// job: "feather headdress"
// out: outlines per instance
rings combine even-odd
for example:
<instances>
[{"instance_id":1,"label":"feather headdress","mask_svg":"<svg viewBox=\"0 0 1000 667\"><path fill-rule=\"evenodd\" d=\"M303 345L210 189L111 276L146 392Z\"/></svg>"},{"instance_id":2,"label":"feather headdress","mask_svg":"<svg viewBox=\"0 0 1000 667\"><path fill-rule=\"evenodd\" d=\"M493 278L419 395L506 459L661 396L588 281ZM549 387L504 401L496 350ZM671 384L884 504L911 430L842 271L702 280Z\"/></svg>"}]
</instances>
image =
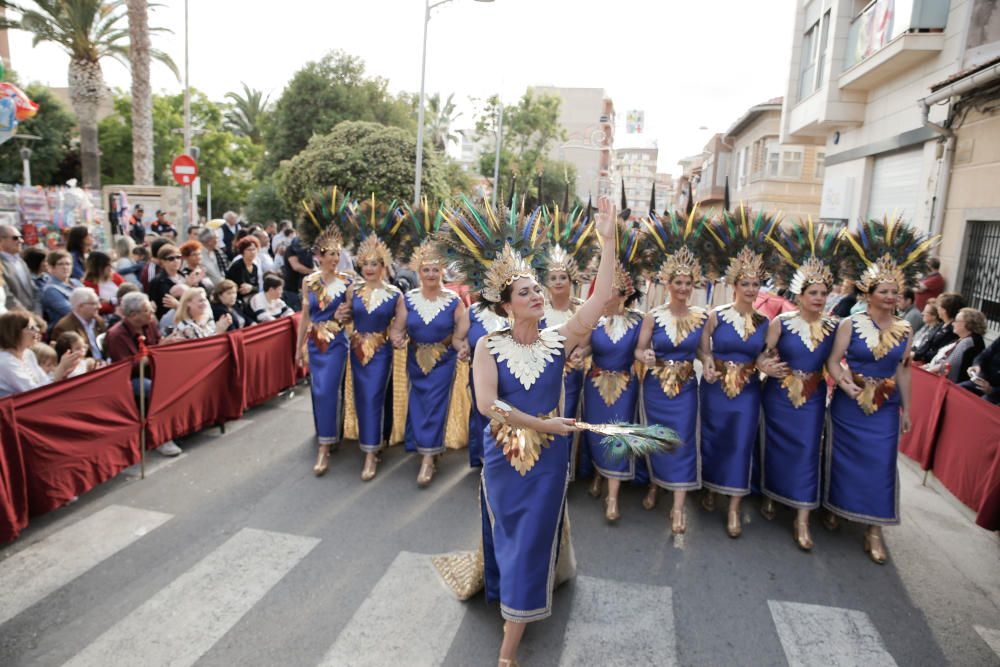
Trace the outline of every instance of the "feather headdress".
<instances>
[{"instance_id":1,"label":"feather headdress","mask_svg":"<svg viewBox=\"0 0 1000 667\"><path fill-rule=\"evenodd\" d=\"M789 229L783 229L768 239L778 252L782 260L774 273L778 283L787 287L792 294L800 295L812 284L823 284L831 289L837 279L837 275L844 257L843 252L846 244L841 243L839 232L822 224L814 224L810 216L805 222L800 221Z\"/></svg>"},{"instance_id":2,"label":"feather headdress","mask_svg":"<svg viewBox=\"0 0 1000 667\"><path fill-rule=\"evenodd\" d=\"M918 274L927 272L927 259L930 249L939 241L940 237L925 237L897 217L893 216L882 221L872 220L860 222L854 231L842 230L841 235L850 245L855 252L848 254L851 272L859 289L866 294L880 283L896 283L901 292L905 287L916 284Z\"/></svg>"},{"instance_id":3,"label":"feather headdress","mask_svg":"<svg viewBox=\"0 0 1000 667\"><path fill-rule=\"evenodd\" d=\"M616 223L615 236L616 263L613 287L623 295L629 297L636 293L644 275L654 270L654 258L648 235L637 227L638 223L633 224L626 221L626 215L630 214L629 210L625 209Z\"/></svg>"},{"instance_id":4,"label":"feather headdress","mask_svg":"<svg viewBox=\"0 0 1000 667\"><path fill-rule=\"evenodd\" d=\"M686 275L691 277L694 284L698 286L703 283L705 268L698 252L700 238L707 220L704 216L699 215L696 208L685 219L672 212L661 219L652 209L643 221L654 244L653 252L662 259L658 271L658 276L662 282L669 282L675 275Z\"/></svg>"},{"instance_id":5,"label":"feather headdress","mask_svg":"<svg viewBox=\"0 0 1000 667\"><path fill-rule=\"evenodd\" d=\"M582 270L588 266L597 249L597 237L592 207L589 201L586 209L577 206L571 210L567 209L565 201L562 211L557 204L550 217L545 209L541 212L548 223L546 229L550 245L547 258L542 271L542 280L546 280L549 272L565 271L572 282L579 284L583 279Z\"/></svg>"},{"instance_id":6,"label":"feather headdress","mask_svg":"<svg viewBox=\"0 0 1000 667\"><path fill-rule=\"evenodd\" d=\"M349 242L357 239L356 258L360 264L372 258L378 260L386 267L391 266L393 255L392 251L402 240L405 217L403 210L394 199L387 206L384 202L378 201L374 193L369 198L363 201L350 218L351 226L345 232L345 239Z\"/></svg>"},{"instance_id":7,"label":"feather headdress","mask_svg":"<svg viewBox=\"0 0 1000 667\"><path fill-rule=\"evenodd\" d=\"M392 237L396 239L395 250L397 258L409 257L410 268L417 272L422 265L434 264L443 266L445 261L440 252L437 244L432 238L442 227L444 217L442 208L431 209L425 197L420 205L415 208L405 203L403 207L403 216L397 233Z\"/></svg>"},{"instance_id":8,"label":"feather headdress","mask_svg":"<svg viewBox=\"0 0 1000 667\"><path fill-rule=\"evenodd\" d=\"M448 227L437 236L441 253L448 263L454 262L464 277L464 282L486 302L500 303L502 291L518 278L529 277L535 279L544 266L546 241L543 219L540 208L526 214L516 209L516 197L512 199L512 205L509 210L500 205L495 211L488 203L479 207L463 196L460 207L443 213Z\"/></svg>"},{"instance_id":9,"label":"feather headdress","mask_svg":"<svg viewBox=\"0 0 1000 667\"><path fill-rule=\"evenodd\" d=\"M326 253L342 249L344 241L344 230L353 227L352 218L355 212L348 195L339 194L335 185L330 195L318 193L301 202L302 211L297 228L299 238L306 247L310 247L316 252Z\"/></svg>"},{"instance_id":10,"label":"feather headdress","mask_svg":"<svg viewBox=\"0 0 1000 667\"><path fill-rule=\"evenodd\" d=\"M779 225L779 220L761 211L756 212L748 211L742 205L732 214L726 210L720 219L705 225L702 238L701 250L713 276L717 278L722 277L729 285L735 285L742 277L753 277L763 282L778 268L779 260L775 247L769 240L775 233Z\"/></svg>"}]
</instances>

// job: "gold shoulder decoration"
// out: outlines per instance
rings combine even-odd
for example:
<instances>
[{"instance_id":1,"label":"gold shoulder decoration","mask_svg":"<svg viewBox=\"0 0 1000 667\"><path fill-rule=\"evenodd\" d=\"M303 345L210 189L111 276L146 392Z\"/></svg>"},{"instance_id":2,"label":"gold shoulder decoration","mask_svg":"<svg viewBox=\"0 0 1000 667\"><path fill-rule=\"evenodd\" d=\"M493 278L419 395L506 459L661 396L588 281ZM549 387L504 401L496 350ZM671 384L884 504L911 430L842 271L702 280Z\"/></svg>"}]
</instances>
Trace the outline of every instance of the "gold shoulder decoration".
<instances>
[{"instance_id":1,"label":"gold shoulder decoration","mask_svg":"<svg viewBox=\"0 0 1000 667\"><path fill-rule=\"evenodd\" d=\"M443 288L438 298L432 301L425 298L422 293L420 288L416 288L406 293L406 298L425 324L429 325L441 311L443 311L453 300L458 298L457 294L451 290Z\"/></svg>"},{"instance_id":2,"label":"gold shoulder decoration","mask_svg":"<svg viewBox=\"0 0 1000 667\"><path fill-rule=\"evenodd\" d=\"M575 313L578 306L576 303L571 302L570 308L563 310L556 310L550 303L546 303L544 307L546 325L550 327L563 325L570 320Z\"/></svg>"},{"instance_id":3,"label":"gold shoulder decoration","mask_svg":"<svg viewBox=\"0 0 1000 667\"><path fill-rule=\"evenodd\" d=\"M778 317L790 331L798 336L809 351L815 351L820 344L835 331L836 324L831 318L822 317L811 323L801 318L799 310L780 314Z\"/></svg>"},{"instance_id":4,"label":"gold shoulder decoration","mask_svg":"<svg viewBox=\"0 0 1000 667\"><path fill-rule=\"evenodd\" d=\"M562 348L564 337L554 328L548 328L539 332L539 338L531 345L523 345L514 340L509 332L493 333L487 337L487 346L498 362L506 361L510 371L526 390L530 388Z\"/></svg>"},{"instance_id":5,"label":"gold shoulder decoration","mask_svg":"<svg viewBox=\"0 0 1000 667\"><path fill-rule=\"evenodd\" d=\"M767 318L755 310L746 315L741 314L732 304L727 304L716 308L717 316L732 326L741 337L745 341L752 337L759 327Z\"/></svg>"},{"instance_id":6,"label":"gold shoulder decoration","mask_svg":"<svg viewBox=\"0 0 1000 667\"><path fill-rule=\"evenodd\" d=\"M642 321L642 314L633 310L629 310L622 314L618 314L608 317L603 317L597 326L603 326L610 340L614 343L618 342L634 327Z\"/></svg>"},{"instance_id":7,"label":"gold shoulder decoration","mask_svg":"<svg viewBox=\"0 0 1000 667\"><path fill-rule=\"evenodd\" d=\"M851 317L853 329L867 346L876 360L881 359L901 341L906 339L910 332L910 325L906 320L896 317L890 327L884 330L879 328L867 313L859 313Z\"/></svg>"},{"instance_id":8,"label":"gold shoulder decoration","mask_svg":"<svg viewBox=\"0 0 1000 667\"><path fill-rule=\"evenodd\" d=\"M475 315L480 321L488 333L493 333L509 325L509 321L505 318L499 315L489 308L484 308L477 311Z\"/></svg>"},{"instance_id":9,"label":"gold shoulder decoration","mask_svg":"<svg viewBox=\"0 0 1000 667\"><path fill-rule=\"evenodd\" d=\"M325 309L331 303L345 293L350 282L349 278L345 279L344 275L338 273L334 279L329 283L324 283L321 272L318 271L311 274L304 279L305 287L314 294L321 309Z\"/></svg>"},{"instance_id":10,"label":"gold shoulder decoration","mask_svg":"<svg viewBox=\"0 0 1000 667\"><path fill-rule=\"evenodd\" d=\"M365 283L357 292L364 304L366 311L370 314L376 310L383 304L388 301L400 292L398 288L388 283L383 283L373 289L369 287L368 283Z\"/></svg>"},{"instance_id":11,"label":"gold shoulder decoration","mask_svg":"<svg viewBox=\"0 0 1000 667\"><path fill-rule=\"evenodd\" d=\"M706 310L699 307L690 307L689 312L686 316L679 318L674 317L667 304L655 308L651 313L656 322L664 331L674 346L678 345L687 338L690 334L704 323L708 315Z\"/></svg>"}]
</instances>

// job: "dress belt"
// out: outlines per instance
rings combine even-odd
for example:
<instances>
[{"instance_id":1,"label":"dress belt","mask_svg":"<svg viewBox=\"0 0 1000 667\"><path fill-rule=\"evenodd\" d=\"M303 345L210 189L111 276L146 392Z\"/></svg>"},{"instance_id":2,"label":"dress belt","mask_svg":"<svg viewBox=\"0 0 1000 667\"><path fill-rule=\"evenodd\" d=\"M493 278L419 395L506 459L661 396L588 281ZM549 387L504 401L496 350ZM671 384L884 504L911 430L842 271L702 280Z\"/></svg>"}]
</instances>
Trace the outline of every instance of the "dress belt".
<instances>
[{"instance_id":1,"label":"dress belt","mask_svg":"<svg viewBox=\"0 0 1000 667\"><path fill-rule=\"evenodd\" d=\"M812 372L793 370L781 380L781 385L786 391L792 406L798 409L809 400L823 382L824 373L822 369Z\"/></svg>"},{"instance_id":2,"label":"dress belt","mask_svg":"<svg viewBox=\"0 0 1000 667\"><path fill-rule=\"evenodd\" d=\"M686 383L694 377L694 365L692 360L667 360L657 359L653 366L648 370L658 379L665 394L670 398L676 397Z\"/></svg>"},{"instance_id":3,"label":"dress belt","mask_svg":"<svg viewBox=\"0 0 1000 667\"><path fill-rule=\"evenodd\" d=\"M379 350L384 346L388 339L388 328L384 331L376 332L360 332L356 330L351 334L350 340L351 348L355 356L360 362L362 366L367 365Z\"/></svg>"},{"instance_id":4,"label":"dress belt","mask_svg":"<svg viewBox=\"0 0 1000 667\"><path fill-rule=\"evenodd\" d=\"M311 321L308 335L321 353L325 353L333 341L340 332L344 330L343 325L335 320L327 320L319 322Z\"/></svg>"},{"instance_id":5,"label":"dress belt","mask_svg":"<svg viewBox=\"0 0 1000 667\"><path fill-rule=\"evenodd\" d=\"M728 361L724 361L718 358L714 358L714 363L717 371L723 375L722 380L722 387L725 394L731 399L739 395L743 390L756 371L756 365L755 361L746 362Z\"/></svg>"},{"instance_id":6,"label":"dress belt","mask_svg":"<svg viewBox=\"0 0 1000 667\"><path fill-rule=\"evenodd\" d=\"M555 436L551 434L538 432L532 429L513 426L491 417L490 424L490 430L496 442L497 447L502 449L504 456L522 477L532 468L539 459L543 447L548 448ZM557 416L559 411L558 406L547 414L537 415L543 419L550 419Z\"/></svg>"},{"instance_id":7,"label":"dress belt","mask_svg":"<svg viewBox=\"0 0 1000 667\"><path fill-rule=\"evenodd\" d=\"M854 373L851 378L855 384L862 389L856 400L858 404L866 415L871 415L878 411L881 407L895 391L896 381L894 377L882 378L876 378Z\"/></svg>"},{"instance_id":8,"label":"dress belt","mask_svg":"<svg viewBox=\"0 0 1000 667\"><path fill-rule=\"evenodd\" d=\"M414 356L415 360L422 371L426 375L430 373L445 354L452 341L452 335L449 335L441 341L433 343L421 343L411 340L411 344L414 348Z\"/></svg>"},{"instance_id":9,"label":"dress belt","mask_svg":"<svg viewBox=\"0 0 1000 667\"><path fill-rule=\"evenodd\" d=\"M627 387L632 375L632 368L622 371L604 370L592 364L588 373L588 377L608 407L612 406L619 398Z\"/></svg>"}]
</instances>

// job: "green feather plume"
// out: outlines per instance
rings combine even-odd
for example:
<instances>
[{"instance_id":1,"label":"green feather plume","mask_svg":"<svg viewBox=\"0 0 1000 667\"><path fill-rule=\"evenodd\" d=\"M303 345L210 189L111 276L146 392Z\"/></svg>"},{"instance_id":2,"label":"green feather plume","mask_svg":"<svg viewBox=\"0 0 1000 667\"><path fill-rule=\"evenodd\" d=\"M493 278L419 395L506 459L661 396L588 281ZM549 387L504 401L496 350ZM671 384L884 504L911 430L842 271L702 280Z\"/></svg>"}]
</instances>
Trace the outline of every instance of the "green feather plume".
<instances>
[{"instance_id":1,"label":"green feather plume","mask_svg":"<svg viewBox=\"0 0 1000 667\"><path fill-rule=\"evenodd\" d=\"M577 422L578 427L604 436L601 441L612 461L617 461L627 456L633 458L641 458L652 454L672 452L682 444L680 437L674 430L660 424L644 425L622 422L603 424L592 424Z\"/></svg>"}]
</instances>

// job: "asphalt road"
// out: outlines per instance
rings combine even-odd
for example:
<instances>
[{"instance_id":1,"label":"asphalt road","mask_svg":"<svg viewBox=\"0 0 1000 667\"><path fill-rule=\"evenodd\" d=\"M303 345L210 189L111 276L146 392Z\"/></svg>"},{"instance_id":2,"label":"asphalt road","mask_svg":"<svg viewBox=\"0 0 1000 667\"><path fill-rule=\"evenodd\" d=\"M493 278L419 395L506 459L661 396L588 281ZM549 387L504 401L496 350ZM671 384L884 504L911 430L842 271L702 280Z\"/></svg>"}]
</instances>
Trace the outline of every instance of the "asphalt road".
<instances>
[{"instance_id":1,"label":"asphalt road","mask_svg":"<svg viewBox=\"0 0 1000 667\"><path fill-rule=\"evenodd\" d=\"M418 459L395 447L387 453L374 482L359 481L363 454L348 444L332 457L328 475L314 478L311 409L307 389L290 399L275 399L228 426L224 436L216 428L181 441L185 454L174 460L150 454L150 473L144 481L123 474L72 505L35 520L19 541L0 550L0 665L437 665L494 665L501 634L499 610L479 596L464 604L453 600L433 572L426 555L476 547L478 537L477 473L468 468L466 451L448 452L430 489L417 488ZM905 466L901 466L904 523L885 531L892 559L885 567L872 564L861 550L862 528L848 524L831 534L814 522L815 552L802 554L792 542L790 510L769 523L760 518L755 499L746 503L744 536L734 541L724 534L724 511L708 514L689 499L687 536L676 540L669 533L667 496L652 513L641 509L642 488L624 489L621 522L607 526L600 503L586 495L584 483L572 485L569 503L579 577L554 593L554 616L528 628L520 656L522 665L1000 665L1000 542Z\"/></svg>"}]
</instances>

